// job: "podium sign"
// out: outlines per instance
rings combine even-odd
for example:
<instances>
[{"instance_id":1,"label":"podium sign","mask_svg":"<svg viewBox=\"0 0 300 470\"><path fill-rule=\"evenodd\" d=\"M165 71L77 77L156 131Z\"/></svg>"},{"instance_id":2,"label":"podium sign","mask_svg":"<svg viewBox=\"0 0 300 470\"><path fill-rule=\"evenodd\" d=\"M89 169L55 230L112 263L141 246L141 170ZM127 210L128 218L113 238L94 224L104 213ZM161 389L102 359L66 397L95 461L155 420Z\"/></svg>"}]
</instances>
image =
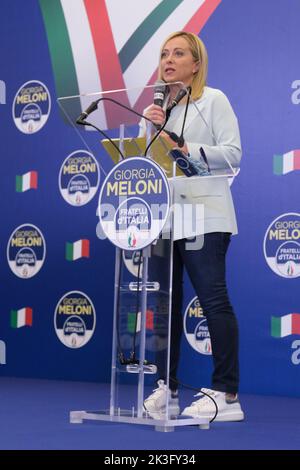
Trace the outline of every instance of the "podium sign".
<instances>
[{"instance_id":1,"label":"podium sign","mask_svg":"<svg viewBox=\"0 0 300 470\"><path fill-rule=\"evenodd\" d=\"M170 191L168 181L162 169L154 162L147 158L133 157L122 161L113 168L107 176L102 186L99 199L98 211L103 231L109 240L116 246L125 250L133 250L142 249L149 245L158 238L168 217L170 204Z\"/></svg>"}]
</instances>

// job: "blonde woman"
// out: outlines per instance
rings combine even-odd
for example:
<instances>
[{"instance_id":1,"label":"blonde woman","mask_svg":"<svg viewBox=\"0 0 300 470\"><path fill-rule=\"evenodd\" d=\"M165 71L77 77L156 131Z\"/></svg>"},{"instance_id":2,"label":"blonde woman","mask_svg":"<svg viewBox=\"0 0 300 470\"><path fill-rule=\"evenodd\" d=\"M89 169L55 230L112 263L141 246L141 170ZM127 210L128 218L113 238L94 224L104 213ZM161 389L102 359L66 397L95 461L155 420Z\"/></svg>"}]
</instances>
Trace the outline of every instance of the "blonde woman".
<instances>
[{"instance_id":1,"label":"blonde woman","mask_svg":"<svg viewBox=\"0 0 300 470\"><path fill-rule=\"evenodd\" d=\"M180 354L180 343L182 331L183 270L186 269L206 317L211 340L214 366L211 387L202 390L213 398L218 406L217 421L240 421L245 418L238 399L239 374L238 355L238 327L236 318L228 296L225 274L226 255L232 233L237 234L235 214L229 184L227 178L206 178L204 184L192 185L189 178L185 178L185 187L182 195L185 204L203 203L205 208L204 233L204 243L201 249L187 249L187 240L183 238L174 242L171 346L170 371L168 379L161 370L157 389L145 400L144 406L147 411L156 415L164 411L168 399L170 409L175 414L179 413L177 385L177 371ZM158 78L168 83L181 82L187 87L191 87L191 97L194 103L188 106L184 136L184 144L181 149L187 157L200 162L205 154L211 170L222 170L229 166L238 168L241 156L241 148L239 130L237 119L227 98L220 90L206 86L208 61L206 49L203 43L196 35L186 32L176 32L166 39L161 47ZM182 411L183 415L197 417L213 417L215 413L215 406L209 398L200 393L196 400ZM169 137L171 133L180 134L185 105L184 101L173 109L168 119L164 136L175 149L179 145ZM144 114L159 127L165 123L167 102L161 107L154 104L148 107ZM214 210L214 202L223 208L221 213ZM172 86L166 100L172 100ZM169 378L169 388L165 384Z\"/></svg>"}]
</instances>

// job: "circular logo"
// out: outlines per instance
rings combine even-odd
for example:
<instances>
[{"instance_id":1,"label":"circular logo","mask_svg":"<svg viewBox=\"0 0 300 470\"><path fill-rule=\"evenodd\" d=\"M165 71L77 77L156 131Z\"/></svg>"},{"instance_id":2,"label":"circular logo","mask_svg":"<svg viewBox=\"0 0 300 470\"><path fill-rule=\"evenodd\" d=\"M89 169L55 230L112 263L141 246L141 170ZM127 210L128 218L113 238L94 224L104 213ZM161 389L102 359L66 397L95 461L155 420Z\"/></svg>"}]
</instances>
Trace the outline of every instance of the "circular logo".
<instances>
[{"instance_id":1,"label":"circular logo","mask_svg":"<svg viewBox=\"0 0 300 470\"><path fill-rule=\"evenodd\" d=\"M203 311L200 304L198 297L196 295L191 301L187 307L184 316L184 329L185 335L187 340L194 350L202 354L207 355L212 355L211 341L206 319L203 314Z\"/></svg>"},{"instance_id":2,"label":"circular logo","mask_svg":"<svg viewBox=\"0 0 300 470\"><path fill-rule=\"evenodd\" d=\"M167 179L160 167L150 159L141 157L133 157L122 161L114 167L106 177L100 192L98 211L102 228L108 239L115 245L122 249L132 251L141 249L152 243L160 234L169 214L170 198L170 192Z\"/></svg>"},{"instance_id":3,"label":"circular logo","mask_svg":"<svg viewBox=\"0 0 300 470\"><path fill-rule=\"evenodd\" d=\"M296 213L287 213L281 215L271 222L267 230L264 239L264 256L270 268L278 275L287 278L295 278L300 276L300 214Z\"/></svg>"},{"instance_id":4,"label":"circular logo","mask_svg":"<svg viewBox=\"0 0 300 470\"><path fill-rule=\"evenodd\" d=\"M35 80L24 83L17 92L14 99L12 111L15 124L20 131L26 134L31 134L39 131L47 123L51 108L51 98L47 87L40 81Z\"/></svg>"},{"instance_id":5,"label":"circular logo","mask_svg":"<svg viewBox=\"0 0 300 470\"><path fill-rule=\"evenodd\" d=\"M45 240L41 231L36 226L29 224L24 224L15 229L9 240L7 248L7 257L9 266L15 275L21 278L26 279L30 278L37 274L42 267L45 259L46 249Z\"/></svg>"},{"instance_id":6,"label":"circular logo","mask_svg":"<svg viewBox=\"0 0 300 470\"><path fill-rule=\"evenodd\" d=\"M60 341L66 346L73 349L82 347L90 340L94 333L96 321L96 315L94 305L88 296L82 292L78 291L72 291L65 294L59 301L55 309L54 322L55 331Z\"/></svg>"},{"instance_id":7,"label":"circular logo","mask_svg":"<svg viewBox=\"0 0 300 470\"><path fill-rule=\"evenodd\" d=\"M95 195L98 189L100 177L99 165L94 156L89 152L85 150L79 150L72 153L66 158L61 167L59 175L59 185L60 191L65 201L74 206L82 206L88 203Z\"/></svg>"}]
</instances>

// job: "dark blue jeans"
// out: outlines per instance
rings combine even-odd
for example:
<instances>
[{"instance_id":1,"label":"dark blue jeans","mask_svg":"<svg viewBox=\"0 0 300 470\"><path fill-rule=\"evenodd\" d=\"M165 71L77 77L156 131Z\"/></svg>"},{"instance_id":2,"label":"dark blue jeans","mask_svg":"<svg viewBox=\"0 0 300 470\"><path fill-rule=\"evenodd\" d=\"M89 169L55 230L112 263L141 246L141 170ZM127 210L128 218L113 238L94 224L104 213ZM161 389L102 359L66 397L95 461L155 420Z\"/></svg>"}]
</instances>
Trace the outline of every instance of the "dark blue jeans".
<instances>
[{"instance_id":1,"label":"dark blue jeans","mask_svg":"<svg viewBox=\"0 0 300 470\"><path fill-rule=\"evenodd\" d=\"M202 248L197 250L188 250L185 239L174 242L173 275L172 316L170 366L170 388L176 390L176 384L172 379L177 379L177 371L180 353L180 344L183 327L182 314L183 292L183 271L185 266L206 318L211 339L214 368L212 379L212 389L233 394L237 393L239 381L238 346L238 328L237 321L228 297L226 282L225 261L231 235L230 233L215 232L204 235L204 244Z\"/></svg>"}]
</instances>

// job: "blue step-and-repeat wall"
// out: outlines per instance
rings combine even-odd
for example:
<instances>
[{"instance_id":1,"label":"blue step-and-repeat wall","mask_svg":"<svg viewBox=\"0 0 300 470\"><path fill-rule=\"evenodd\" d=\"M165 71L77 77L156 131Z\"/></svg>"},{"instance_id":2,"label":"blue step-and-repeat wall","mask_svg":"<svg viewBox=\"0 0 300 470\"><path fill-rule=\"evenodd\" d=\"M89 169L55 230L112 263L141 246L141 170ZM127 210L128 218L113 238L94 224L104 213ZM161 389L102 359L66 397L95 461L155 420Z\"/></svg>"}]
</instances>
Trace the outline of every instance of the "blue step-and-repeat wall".
<instances>
[{"instance_id":1,"label":"blue step-and-repeat wall","mask_svg":"<svg viewBox=\"0 0 300 470\"><path fill-rule=\"evenodd\" d=\"M108 382L110 377L114 271L114 248L108 241L99 239L97 211L98 196L105 174L113 165L99 144L99 135L90 132L96 150L89 153L72 127L63 119L56 98L87 92L141 86L154 82L159 46L168 33L178 30L189 30L200 36L206 44L209 55L209 85L223 90L229 98L239 119L243 150L241 171L232 188L239 223L239 236L233 237L228 257L228 281L232 302L239 320L241 345L241 392L298 396L300 392L300 303L299 288L300 266L300 199L299 195L300 145L300 91L299 30L300 2L295 0L127 0L123 2L112 0L0 0L0 154L1 158L0 215L0 375L9 376ZM195 295L187 280L185 295L184 330L179 378L184 382L197 386L208 386L212 368L210 345L205 334L206 323L194 299ZM82 334L72 334L72 325L80 330Z\"/></svg>"}]
</instances>

